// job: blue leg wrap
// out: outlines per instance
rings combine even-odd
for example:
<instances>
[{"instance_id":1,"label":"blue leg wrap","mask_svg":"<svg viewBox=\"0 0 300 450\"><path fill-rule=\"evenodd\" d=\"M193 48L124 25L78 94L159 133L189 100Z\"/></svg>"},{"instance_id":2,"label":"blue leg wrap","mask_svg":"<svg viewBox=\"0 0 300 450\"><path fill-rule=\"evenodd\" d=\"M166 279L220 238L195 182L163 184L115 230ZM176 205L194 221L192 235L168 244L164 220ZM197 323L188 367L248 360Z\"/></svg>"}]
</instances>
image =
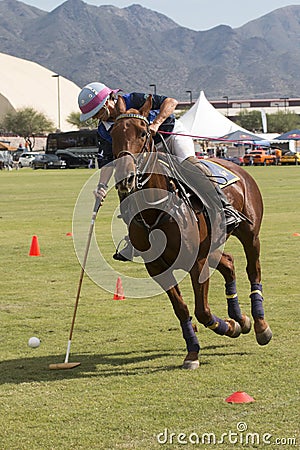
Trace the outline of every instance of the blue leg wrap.
<instances>
[{"instance_id":1,"label":"blue leg wrap","mask_svg":"<svg viewBox=\"0 0 300 450\"><path fill-rule=\"evenodd\" d=\"M223 335L228 331L229 327L229 325L223 320L214 315L211 317L213 317L211 321L205 325L205 326L213 331L217 334L219 335Z\"/></svg>"},{"instance_id":2,"label":"blue leg wrap","mask_svg":"<svg viewBox=\"0 0 300 450\"><path fill-rule=\"evenodd\" d=\"M232 282L228 283L225 284L226 296L227 300L228 312L229 317L237 321L242 319L242 313L238 302L238 298L236 286L236 282L234 279Z\"/></svg>"},{"instance_id":3,"label":"blue leg wrap","mask_svg":"<svg viewBox=\"0 0 300 450\"><path fill-rule=\"evenodd\" d=\"M259 283L252 283L251 286L251 291L250 295L251 301L251 311L253 318L262 317L263 319L264 315L263 301L262 290L262 285Z\"/></svg>"},{"instance_id":4,"label":"blue leg wrap","mask_svg":"<svg viewBox=\"0 0 300 450\"><path fill-rule=\"evenodd\" d=\"M195 334L195 332L192 326L192 317L191 317L185 321L181 323L182 330L184 339L185 339L187 346L188 353L189 352L197 352L197 354L200 350L200 348L198 340Z\"/></svg>"}]
</instances>

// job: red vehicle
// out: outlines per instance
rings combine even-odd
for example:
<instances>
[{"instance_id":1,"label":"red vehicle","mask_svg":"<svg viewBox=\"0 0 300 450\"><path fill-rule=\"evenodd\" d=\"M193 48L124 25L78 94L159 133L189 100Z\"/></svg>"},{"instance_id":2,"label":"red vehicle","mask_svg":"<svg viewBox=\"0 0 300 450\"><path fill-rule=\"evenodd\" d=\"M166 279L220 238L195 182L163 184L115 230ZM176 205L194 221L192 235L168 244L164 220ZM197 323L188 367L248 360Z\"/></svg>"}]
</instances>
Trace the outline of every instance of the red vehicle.
<instances>
[{"instance_id":1,"label":"red vehicle","mask_svg":"<svg viewBox=\"0 0 300 450\"><path fill-rule=\"evenodd\" d=\"M199 151L201 152L195 152L196 157L199 159L207 159L209 157L207 153L205 152L203 152Z\"/></svg>"}]
</instances>

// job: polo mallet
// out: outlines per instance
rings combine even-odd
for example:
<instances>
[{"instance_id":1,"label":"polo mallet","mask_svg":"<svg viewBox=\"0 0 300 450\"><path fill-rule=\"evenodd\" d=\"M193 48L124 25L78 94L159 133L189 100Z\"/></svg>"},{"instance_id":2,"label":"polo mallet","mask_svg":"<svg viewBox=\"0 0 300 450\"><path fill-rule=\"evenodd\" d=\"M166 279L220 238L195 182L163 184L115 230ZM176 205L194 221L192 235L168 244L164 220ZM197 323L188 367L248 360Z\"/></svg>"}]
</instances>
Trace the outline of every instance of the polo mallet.
<instances>
[{"instance_id":1,"label":"polo mallet","mask_svg":"<svg viewBox=\"0 0 300 450\"><path fill-rule=\"evenodd\" d=\"M72 338L75 321L78 306L82 284L89 250L92 236L94 227L95 220L99 209L101 205L101 201L97 197L94 207L90 226L88 235L84 257L82 265L77 294L74 309L73 317L70 330L69 337L65 359L64 363L49 364L49 369L71 369L80 365L82 363L78 362L69 363L69 358Z\"/></svg>"}]
</instances>

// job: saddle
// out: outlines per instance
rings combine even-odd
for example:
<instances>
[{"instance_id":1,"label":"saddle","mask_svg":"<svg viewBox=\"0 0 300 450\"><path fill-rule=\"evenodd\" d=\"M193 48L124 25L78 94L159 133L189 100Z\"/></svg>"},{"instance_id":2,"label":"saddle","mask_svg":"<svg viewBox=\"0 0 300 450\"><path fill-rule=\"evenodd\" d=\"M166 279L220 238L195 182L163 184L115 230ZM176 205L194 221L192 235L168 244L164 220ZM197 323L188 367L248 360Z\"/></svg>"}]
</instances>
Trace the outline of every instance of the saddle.
<instances>
[{"instance_id":1,"label":"saddle","mask_svg":"<svg viewBox=\"0 0 300 450\"><path fill-rule=\"evenodd\" d=\"M188 158L179 164L177 159L168 154L159 156L159 162L165 169L165 173L169 179L173 181L176 186L179 195L186 204L193 210L195 214L203 213L208 229L214 234L213 243L216 248L220 245L225 242L227 236L232 233L239 223L245 220L251 223L251 221L243 214L235 210L222 192L220 188L227 186L238 181L239 177L216 162L204 160L199 160L194 157Z\"/></svg>"},{"instance_id":2,"label":"saddle","mask_svg":"<svg viewBox=\"0 0 300 450\"><path fill-rule=\"evenodd\" d=\"M188 159L180 164L175 157L165 154L159 154L158 161L161 166L164 173L169 179L171 184L174 183L179 194L188 204L194 208L198 209L195 205L200 203L202 205L201 212L204 208L209 209L214 201L217 203L219 198L218 194L215 191L218 187L222 189L227 186L237 182L240 178L232 172L215 162L201 159L197 160L196 164L199 168L195 167L195 163L192 164ZM203 175L201 178L201 171Z\"/></svg>"}]
</instances>

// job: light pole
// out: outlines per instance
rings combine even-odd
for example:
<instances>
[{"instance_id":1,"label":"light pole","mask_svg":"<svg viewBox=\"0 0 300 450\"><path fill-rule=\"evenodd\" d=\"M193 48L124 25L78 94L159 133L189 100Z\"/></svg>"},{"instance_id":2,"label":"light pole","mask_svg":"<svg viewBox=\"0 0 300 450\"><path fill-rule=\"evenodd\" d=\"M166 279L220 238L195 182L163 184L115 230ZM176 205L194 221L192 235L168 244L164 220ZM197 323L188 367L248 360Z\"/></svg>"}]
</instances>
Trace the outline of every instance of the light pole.
<instances>
[{"instance_id":1,"label":"light pole","mask_svg":"<svg viewBox=\"0 0 300 450\"><path fill-rule=\"evenodd\" d=\"M242 112L242 107L243 107L242 103L241 104L240 102L236 104L240 106L239 107L240 113L239 112L240 116Z\"/></svg>"},{"instance_id":2,"label":"light pole","mask_svg":"<svg viewBox=\"0 0 300 450\"><path fill-rule=\"evenodd\" d=\"M223 99L226 99L226 107L227 111L226 115L228 118L229 112L229 104L228 100L229 100L228 96L223 96Z\"/></svg>"},{"instance_id":3,"label":"light pole","mask_svg":"<svg viewBox=\"0 0 300 450\"><path fill-rule=\"evenodd\" d=\"M151 84L148 86L153 87L154 93L155 96L156 94L156 84Z\"/></svg>"},{"instance_id":4,"label":"light pole","mask_svg":"<svg viewBox=\"0 0 300 450\"><path fill-rule=\"evenodd\" d=\"M61 121L60 100L60 75L56 74L55 74L51 76L58 79L57 80L57 90L58 108L58 128L60 131L61 127Z\"/></svg>"},{"instance_id":5,"label":"light pole","mask_svg":"<svg viewBox=\"0 0 300 450\"><path fill-rule=\"evenodd\" d=\"M189 93L190 99L190 104L192 104L192 91L190 90L186 90L186 93Z\"/></svg>"},{"instance_id":6,"label":"light pole","mask_svg":"<svg viewBox=\"0 0 300 450\"><path fill-rule=\"evenodd\" d=\"M287 111L287 102L289 98L290 97L285 96L287 97L283 97L279 99L282 100L284 100L284 104L285 114Z\"/></svg>"}]
</instances>

